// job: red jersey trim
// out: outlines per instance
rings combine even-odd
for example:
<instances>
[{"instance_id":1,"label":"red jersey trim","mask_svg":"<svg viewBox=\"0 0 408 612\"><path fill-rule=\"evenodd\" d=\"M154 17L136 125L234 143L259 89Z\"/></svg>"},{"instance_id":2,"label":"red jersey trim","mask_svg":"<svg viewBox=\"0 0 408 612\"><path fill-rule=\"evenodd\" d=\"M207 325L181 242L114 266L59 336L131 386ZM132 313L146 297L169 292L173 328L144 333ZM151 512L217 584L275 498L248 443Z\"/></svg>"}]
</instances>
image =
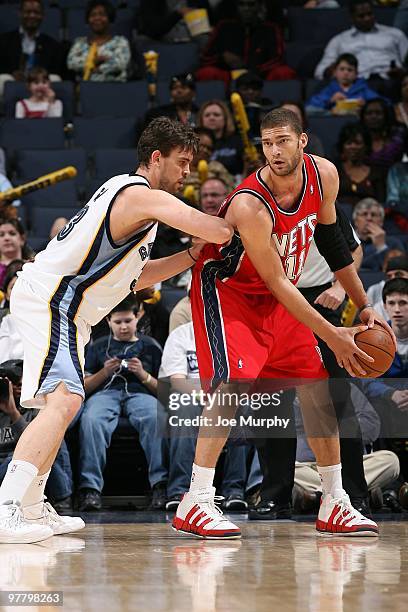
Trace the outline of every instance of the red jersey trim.
<instances>
[{"instance_id":1,"label":"red jersey trim","mask_svg":"<svg viewBox=\"0 0 408 612\"><path fill-rule=\"evenodd\" d=\"M323 188L319 170L318 169L316 162L313 157L313 156L309 154L306 154L311 161L315 171L317 179L320 195L322 202L323 200Z\"/></svg>"},{"instance_id":2,"label":"red jersey trim","mask_svg":"<svg viewBox=\"0 0 408 612\"><path fill-rule=\"evenodd\" d=\"M238 195L243 193L247 193L255 197L263 203L267 209L272 219L274 226L276 223L276 221L274 212L270 205L264 196L258 192L247 187L240 189L234 193L228 201L228 207L233 199Z\"/></svg>"},{"instance_id":3,"label":"red jersey trim","mask_svg":"<svg viewBox=\"0 0 408 612\"><path fill-rule=\"evenodd\" d=\"M304 159L302 165L303 183L303 187L301 195L295 208L290 210L286 210L280 207L274 195L266 183L261 176L261 171L267 166L264 166L256 172L256 177L258 181L261 185L270 195L279 211L283 214L288 216L292 216L298 213L303 201L305 195L308 182L308 176L305 162Z\"/></svg>"}]
</instances>

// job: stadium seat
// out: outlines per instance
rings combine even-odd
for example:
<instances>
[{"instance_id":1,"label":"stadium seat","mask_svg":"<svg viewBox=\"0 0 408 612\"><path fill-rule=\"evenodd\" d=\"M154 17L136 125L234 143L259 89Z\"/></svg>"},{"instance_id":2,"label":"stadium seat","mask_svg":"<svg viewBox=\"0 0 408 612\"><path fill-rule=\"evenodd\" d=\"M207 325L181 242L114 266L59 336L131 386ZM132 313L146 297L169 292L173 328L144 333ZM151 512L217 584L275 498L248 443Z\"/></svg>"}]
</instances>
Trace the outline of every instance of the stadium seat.
<instances>
[{"instance_id":1,"label":"stadium seat","mask_svg":"<svg viewBox=\"0 0 408 612\"><path fill-rule=\"evenodd\" d=\"M221 81L212 80L214 81L199 81L196 83L195 102L199 107L204 102L210 99L218 99L225 100L225 84ZM157 104L162 105L170 103L170 99L169 80L164 81L159 81L157 89Z\"/></svg>"},{"instance_id":2,"label":"stadium seat","mask_svg":"<svg viewBox=\"0 0 408 612\"><path fill-rule=\"evenodd\" d=\"M377 272L365 270L360 269L358 274L363 284L365 291L372 285L384 280L384 272Z\"/></svg>"},{"instance_id":3,"label":"stadium seat","mask_svg":"<svg viewBox=\"0 0 408 612\"><path fill-rule=\"evenodd\" d=\"M343 126L349 123L355 123L358 119L353 116L339 116L315 117L311 116L308 120L310 131L316 134L321 140L323 144L326 156L332 161L336 159L337 155L337 144L339 133Z\"/></svg>"},{"instance_id":4,"label":"stadium seat","mask_svg":"<svg viewBox=\"0 0 408 612\"><path fill-rule=\"evenodd\" d=\"M307 102L310 97L314 95L320 91L326 86L327 86L327 82L322 80L312 78L308 78L305 84L305 102Z\"/></svg>"},{"instance_id":5,"label":"stadium seat","mask_svg":"<svg viewBox=\"0 0 408 612\"><path fill-rule=\"evenodd\" d=\"M125 83L107 83L85 82L81 83L80 88L80 104L82 116L87 118L100 117L134 117L138 119L143 117L146 111L148 100L147 82L143 81L136 81Z\"/></svg>"},{"instance_id":6,"label":"stadium seat","mask_svg":"<svg viewBox=\"0 0 408 612\"><path fill-rule=\"evenodd\" d=\"M313 77L315 69L322 56L324 49L324 44L320 43L307 43L300 41L287 42L285 49L285 60L289 66L293 68L296 72L298 77L303 79ZM307 12L315 12L313 11L304 11Z\"/></svg>"},{"instance_id":7,"label":"stadium seat","mask_svg":"<svg viewBox=\"0 0 408 612\"><path fill-rule=\"evenodd\" d=\"M181 43L167 44L150 40L148 41L141 41L138 46L140 53L151 50L154 50L159 53L158 66L158 79L161 80L169 79L172 75L193 71L198 67L199 61L199 51L196 43Z\"/></svg>"},{"instance_id":8,"label":"stadium seat","mask_svg":"<svg viewBox=\"0 0 408 612\"><path fill-rule=\"evenodd\" d=\"M136 124L135 120L132 116L131 118L108 118L102 119L96 118L92 119L84 118L76 118L74 121L74 131L73 135L75 146L84 148L87 151L93 151L99 148L130 148L135 145L136 135Z\"/></svg>"},{"instance_id":9,"label":"stadium seat","mask_svg":"<svg viewBox=\"0 0 408 612\"><path fill-rule=\"evenodd\" d=\"M6 117L13 118L15 117L15 109L17 101L29 96L29 93L25 83L16 81L6 81L4 89L4 108ZM56 97L62 101L63 105L63 117L67 120L72 120L74 113L74 84L70 81L58 81L56 82L52 82L52 87L56 93Z\"/></svg>"},{"instance_id":10,"label":"stadium seat","mask_svg":"<svg viewBox=\"0 0 408 612\"><path fill-rule=\"evenodd\" d=\"M21 200L22 202L28 212L28 216L31 220L32 217L31 213L34 208L38 209L51 208L58 212L57 216L66 216L59 213L59 209L62 208L75 207L78 202L78 196L76 186L74 180L66 180L49 187L36 191L25 196Z\"/></svg>"},{"instance_id":11,"label":"stadium seat","mask_svg":"<svg viewBox=\"0 0 408 612\"><path fill-rule=\"evenodd\" d=\"M263 90L263 96L264 96L272 100L272 102L276 102L280 103L286 101L302 101L302 83L298 80L287 80L285 81L264 81Z\"/></svg>"},{"instance_id":12,"label":"stadium seat","mask_svg":"<svg viewBox=\"0 0 408 612\"><path fill-rule=\"evenodd\" d=\"M67 10L66 15L66 33L67 39L73 41L75 38L89 35L89 27L85 19L85 8L72 8ZM119 9L116 13L116 17L115 21L112 25L112 33L116 35L123 35L130 39L131 38L134 13L133 9Z\"/></svg>"},{"instance_id":13,"label":"stadium seat","mask_svg":"<svg viewBox=\"0 0 408 612\"><path fill-rule=\"evenodd\" d=\"M18 29L20 24L19 13L19 4L2 4L0 7L0 34L6 32ZM44 14L44 19L40 31L58 40L61 38L61 13L59 9L54 7L55 8L47 8Z\"/></svg>"},{"instance_id":14,"label":"stadium seat","mask_svg":"<svg viewBox=\"0 0 408 612\"><path fill-rule=\"evenodd\" d=\"M300 7L289 7L288 13L289 37L290 41L301 41L306 43L311 42L316 43L325 44L335 35L351 27L351 21L348 9L323 9L305 10Z\"/></svg>"},{"instance_id":15,"label":"stadium seat","mask_svg":"<svg viewBox=\"0 0 408 612\"><path fill-rule=\"evenodd\" d=\"M74 166L77 170L77 176L74 180L74 184L80 188L84 188L86 181L87 158L84 149L63 149L61 150L53 150L49 151L45 150L22 150L18 153L16 162L17 176L20 183L31 180L48 173L57 170L66 166Z\"/></svg>"},{"instance_id":16,"label":"stadium seat","mask_svg":"<svg viewBox=\"0 0 408 612\"><path fill-rule=\"evenodd\" d=\"M22 149L63 149L65 143L63 118L45 118L43 119L4 119L0 124L0 145L10 153Z\"/></svg>"},{"instance_id":17,"label":"stadium seat","mask_svg":"<svg viewBox=\"0 0 408 612\"><path fill-rule=\"evenodd\" d=\"M58 217L64 217L69 219L77 213L80 207L71 207L57 208L52 207L48 208L42 207L33 207L30 211L30 227L32 235L37 238L41 237L45 239L48 238L51 227L54 221Z\"/></svg>"},{"instance_id":18,"label":"stadium seat","mask_svg":"<svg viewBox=\"0 0 408 612\"><path fill-rule=\"evenodd\" d=\"M170 287L162 284L161 295L161 304L170 312L174 307L181 299L187 295L186 289Z\"/></svg>"},{"instance_id":19,"label":"stadium seat","mask_svg":"<svg viewBox=\"0 0 408 612\"><path fill-rule=\"evenodd\" d=\"M138 165L136 153L136 149L99 149L95 151L94 163L95 161L95 175L100 184L113 176L134 171Z\"/></svg>"}]
</instances>

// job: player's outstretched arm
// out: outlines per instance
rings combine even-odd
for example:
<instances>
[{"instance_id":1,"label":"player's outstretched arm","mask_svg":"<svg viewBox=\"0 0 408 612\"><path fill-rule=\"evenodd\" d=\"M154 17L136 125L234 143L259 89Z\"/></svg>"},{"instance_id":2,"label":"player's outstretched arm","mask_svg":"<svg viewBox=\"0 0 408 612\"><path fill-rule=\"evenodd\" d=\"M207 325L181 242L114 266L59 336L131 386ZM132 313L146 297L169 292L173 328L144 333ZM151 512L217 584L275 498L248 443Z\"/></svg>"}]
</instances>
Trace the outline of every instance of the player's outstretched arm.
<instances>
[{"instance_id":1,"label":"player's outstretched arm","mask_svg":"<svg viewBox=\"0 0 408 612\"><path fill-rule=\"evenodd\" d=\"M137 220L157 220L191 235L196 236L210 242L221 244L229 241L233 234L233 228L223 219L205 214L185 204L174 196L161 190L135 189L126 189L127 207L127 214L130 222L134 222L136 216Z\"/></svg>"},{"instance_id":2,"label":"player's outstretched arm","mask_svg":"<svg viewBox=\"0 0 408 612\"><path fill-rule=\"evenodd\" d=\"M336 328L324 319L306 300L286 276L283 270L280 258L271 237L273 227L271 218L263 205L252 196L246 195L236 196L229 219L238 230L245 250L252 263L270 291L285 307L295 318L307 326L325 341L335 354L339 364L347 369L350 374L354 376L353 369L363 374L364 372L355 358L355 354L368 361L374 361L356 346L353 340L354 334L368 327L352 328Z\"/></svg>"}]
</instances>

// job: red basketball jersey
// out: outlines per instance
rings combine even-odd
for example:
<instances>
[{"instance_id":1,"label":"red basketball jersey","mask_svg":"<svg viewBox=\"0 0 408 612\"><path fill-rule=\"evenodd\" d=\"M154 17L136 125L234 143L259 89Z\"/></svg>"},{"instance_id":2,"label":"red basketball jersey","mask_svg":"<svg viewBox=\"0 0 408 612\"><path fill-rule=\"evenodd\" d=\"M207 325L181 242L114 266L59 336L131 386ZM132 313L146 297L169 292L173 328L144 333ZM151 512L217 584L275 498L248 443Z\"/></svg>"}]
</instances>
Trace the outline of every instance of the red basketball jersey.
<instances>
[{"instance_id":1,"label":"red basketball jersey","mask_svg":"<svg viewBox=\"0 0 408 612\"><path fill-rule=\"evenodd\" d=\"M229 207L233 205L234 198L239 194L246 193L253 195L265 206L273 220L273 230L272 237L282 262L283 268L289 280L295 285L300 276L313 235L317 219L317 214L322 201L322 188L318 168L312 156L304 153L302 166L303 180L303 187L298 201L289 211L280 207L275 199L273 194L261 176L261 169L247 177L226 199L218 212L218 216L224 217ZM245 293L260 294L270 294L269 290L257 272L244 250L237 234L236 234L228 247L208 243L203 249L199 261L194 270L194 274L200 274L202 267L212 261L226 261L230 265L222 266L222 273L218 276L224 283Z\"/></svg>"}]
</instances>

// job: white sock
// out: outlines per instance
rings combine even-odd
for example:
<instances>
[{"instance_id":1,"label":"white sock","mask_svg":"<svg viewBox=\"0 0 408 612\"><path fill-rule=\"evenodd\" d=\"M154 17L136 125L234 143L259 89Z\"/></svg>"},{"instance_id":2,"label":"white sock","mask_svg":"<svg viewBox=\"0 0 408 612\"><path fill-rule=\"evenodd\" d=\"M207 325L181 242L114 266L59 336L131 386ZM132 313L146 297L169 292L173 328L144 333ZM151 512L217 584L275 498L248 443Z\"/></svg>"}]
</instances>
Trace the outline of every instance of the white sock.
<instances>
[{"instance_id":1,"label":"white sock","mask_svg":"<svg viewBox=\"0 0 408 612\"><path fill-rule=\"evenodd\" d=\"M12 460L9 465L7 471L0 488L0 505L9 500L15 500L21 503L22 500L31 483L38 473L38 468L34 465L28 462L20 460Z\"/></svg>"},{"instance_id":2,"label":"white sock","mask_svg":"<svg viewBox=\"0 0 408 612\"><path fill-rule=\"evenodd\" d=\"M50 470L46 473L41 475L37 475L32 482L26 492L22 500L22 508L33 505L38 504L43 501L44 497L44 492L47 480L50 474ZM40 510L42 511L42 507Z\"/></svg>"},{"instance_id":3,"label":"white sock","mask_svg":"<svg viewBox=\"0 0 408 612\"><path fill-rule=\"evenodd\" d=\"M317 466L317 469L320 476L322 486L322 490L323 494L329 494L336 498L342 496L344 492L342 484L341 468L341 464L337 464L337 465L320 467L322 466Z\"/></svg>"},{"instance_id":4,"label":"white sock","mask_svg":"<svg viewBox=\"0 0 408 612\"><path fill-rule=\"evenodd\" d=\"M190 485L190 491L194 491L200 489L208 489L212 487L215 473L215 468L211 468L203 467L197 465L193 463L191 480Z\"/></svg>"}]
</instances>

